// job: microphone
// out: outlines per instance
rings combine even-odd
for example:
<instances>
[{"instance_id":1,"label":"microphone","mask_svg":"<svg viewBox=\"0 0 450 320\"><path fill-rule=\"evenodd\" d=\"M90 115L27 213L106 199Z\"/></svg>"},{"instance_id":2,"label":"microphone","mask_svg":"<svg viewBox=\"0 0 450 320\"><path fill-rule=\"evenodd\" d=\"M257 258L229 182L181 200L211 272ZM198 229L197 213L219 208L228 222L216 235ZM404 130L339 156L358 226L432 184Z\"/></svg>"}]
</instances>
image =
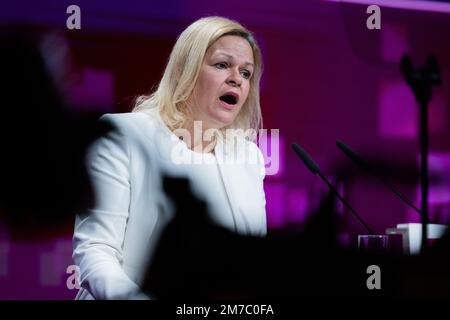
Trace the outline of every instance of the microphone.
<instances>
[{"instance_id":1,"label":"microphone","mask_svg":"<svg viewBox=\"0 0 450 320\"><path fill-rule=\"evenodd\" d=\"M333 193L349 210L353 214L369 233L369 234L374 235L374 233L371 229L356 212L350 205L338 192L334 187L328 180L321 172L319 167L312 159L306 151L301 148L298 144L294 143L291 145L296 154L297 154L304 163L309 170L314 174L319 176L327 185Z\"/></svg>"},{"instance_id":2,"label":"microphone","mask_svg":"<svg viewBox=\"0 0 450 320\"><path fill-rule=\"evenodd\" d=\"M422 211L418 208L402 194L399 190L386 180L379 176L375 174L375 170L367 161L363 159L347 145L341 141L336 140L336 144L339 149L346 155L356 164L371 174L378 179L385 185L398 197L407 204L413 209L422 217Z\"/></svg>"}]
</instances>

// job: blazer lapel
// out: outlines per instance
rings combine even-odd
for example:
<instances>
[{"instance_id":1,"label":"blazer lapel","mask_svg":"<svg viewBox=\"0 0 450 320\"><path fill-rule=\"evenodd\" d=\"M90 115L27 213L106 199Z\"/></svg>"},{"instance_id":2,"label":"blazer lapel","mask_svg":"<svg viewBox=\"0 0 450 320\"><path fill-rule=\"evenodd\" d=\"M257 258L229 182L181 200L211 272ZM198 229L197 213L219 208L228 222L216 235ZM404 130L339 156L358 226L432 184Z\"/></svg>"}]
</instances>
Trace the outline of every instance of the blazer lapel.
<instances>
[{"instance_id":1,"label":"blazer lapel","mask_svg":"<svg viewBox=\"0 0 450 320\"><path fill-rule=\"evenodd\" d=\"M219 137L214 151L217 159L218 167L224 187L225 191L227 195L230 206L233 216L236 231L238 231L238 222L237 220L239 211L239 207L236 199L233 194L233 183L231 177L237 173L233 172L239 168L231 164L234 162L227 163L227 160L233 160L229 158L233 156L232 150L228 150L228 146L223 142L221 137Z\"/></svg>"}]
</instances>

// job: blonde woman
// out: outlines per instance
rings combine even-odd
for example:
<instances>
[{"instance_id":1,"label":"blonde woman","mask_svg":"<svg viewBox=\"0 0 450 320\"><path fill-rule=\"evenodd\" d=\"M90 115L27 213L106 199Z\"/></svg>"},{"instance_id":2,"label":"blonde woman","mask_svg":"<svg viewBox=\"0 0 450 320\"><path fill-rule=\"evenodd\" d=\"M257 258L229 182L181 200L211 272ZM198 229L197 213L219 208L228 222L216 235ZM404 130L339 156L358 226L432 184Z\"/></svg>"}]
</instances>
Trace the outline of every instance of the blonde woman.
<instances>
[{"instance_id":1,"label":"blonde woman","mask_svg":"<svg viewBox=\"0 0 450 320\"><path fill-rule=\"evenodd\" d=\"M251 33L237 22L221 17L206 17L193 23L179 36L157 90L149 96L139 97L132 113L104 115L100 120L112 126L113 130L92 145L87 157L88 168L96 197L95 206L78 215L75 223L73 259L80 271L81 287L77 299L126 299L149 298L140 292L139 285L162 230L172 216L173 210L161 187L161 176L166 175L187 177L196 195L207 203L209 213L214 222L237 233L264 236L266 232L265 199L263 181L265 173L263 156L253 140L261 122L259 98L259 84L262 70L260 50Z\"/></svg>"}]
</instances>

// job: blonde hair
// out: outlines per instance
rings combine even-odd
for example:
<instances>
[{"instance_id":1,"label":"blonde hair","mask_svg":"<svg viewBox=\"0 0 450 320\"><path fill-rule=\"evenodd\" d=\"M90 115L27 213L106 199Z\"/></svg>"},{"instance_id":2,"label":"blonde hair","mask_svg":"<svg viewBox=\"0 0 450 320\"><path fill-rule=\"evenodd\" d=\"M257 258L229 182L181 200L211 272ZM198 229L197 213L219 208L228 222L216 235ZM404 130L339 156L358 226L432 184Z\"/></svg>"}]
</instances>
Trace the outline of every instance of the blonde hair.
<instances>
[{"instance_id":1,"label":"blonde hair","mask_svg":"<svg viewBox=\"0 0 450 320\"><path fill-rule=\"evenodd\" d=\"M186 103L192 93L198 77L203 60L209 47L222 36L229 35L239 36L247 40L252 49L254 61L254 70L250 82L250 87L247 99L233 123L220 131L230 128L251 129L258 130L262 124L262 119L260 106L259 85L262 72L262 61L259 47L251 32L237 22L223 17L212 16L199 19L193 23L181 33L175 44L161 80L155 92L147 96L141 96L137 98L133 112L142 111L148 111L156 108L165 124L172 130L182 127L188 117Z\"/></svg>"}]
</instances>

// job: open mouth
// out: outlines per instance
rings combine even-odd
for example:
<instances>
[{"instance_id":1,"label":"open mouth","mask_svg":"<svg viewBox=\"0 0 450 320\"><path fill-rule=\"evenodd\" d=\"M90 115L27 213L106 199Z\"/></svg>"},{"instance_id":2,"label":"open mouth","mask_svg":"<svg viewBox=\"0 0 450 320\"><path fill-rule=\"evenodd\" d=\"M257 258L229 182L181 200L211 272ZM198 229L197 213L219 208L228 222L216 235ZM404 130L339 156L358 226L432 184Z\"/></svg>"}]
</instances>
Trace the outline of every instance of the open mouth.
<instances>
[{"instance_id":1,"label":"open mouth","mask_svg":"<svg viewBox=\"0 0 450 320\"><path fill-rule=\"evenodd\" d=\"M233 105L237 104L238 100L239 99L235 96L230 94L226 94L222 96L219 99L224 102L228 104Z\"/></svg>"}]
</instances>

